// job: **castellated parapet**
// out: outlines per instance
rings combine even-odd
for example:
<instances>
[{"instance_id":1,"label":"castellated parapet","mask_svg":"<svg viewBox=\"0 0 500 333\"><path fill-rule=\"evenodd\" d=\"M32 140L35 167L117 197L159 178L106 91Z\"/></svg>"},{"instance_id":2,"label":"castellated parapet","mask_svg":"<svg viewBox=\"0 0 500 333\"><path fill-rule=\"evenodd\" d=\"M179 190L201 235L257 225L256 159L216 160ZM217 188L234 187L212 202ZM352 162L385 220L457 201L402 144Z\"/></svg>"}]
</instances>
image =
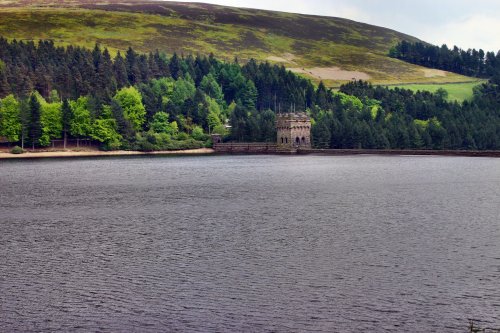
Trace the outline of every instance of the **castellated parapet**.
<instances>
[{"instance_id":1,"label":"castellated parapet","mask_svg":"<svg viewBox=\"0 0 500 333\"><path fill-rule=\"evenodd\" d=\"M297 149L302 148L311 149L311 119L304 113L287 113L281 114L281 113L277 115L276 127L277 129L277 141L278 149Z\"/></svg>"}]
</instances>

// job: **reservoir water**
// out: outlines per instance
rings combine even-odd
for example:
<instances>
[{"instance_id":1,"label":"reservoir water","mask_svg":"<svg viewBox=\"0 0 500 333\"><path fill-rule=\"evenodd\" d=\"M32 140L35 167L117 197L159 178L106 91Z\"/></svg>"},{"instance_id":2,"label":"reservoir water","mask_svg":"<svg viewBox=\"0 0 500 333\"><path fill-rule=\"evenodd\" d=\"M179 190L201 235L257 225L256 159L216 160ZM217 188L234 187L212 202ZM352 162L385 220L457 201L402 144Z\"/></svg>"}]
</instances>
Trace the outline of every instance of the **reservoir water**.
<instances>
[{"instance_id":1,"label":"reservoir water","mask_svg":"<svg viewBox=\"0 0 500 333\"><path fill-rule=\"evenodd\" d=\"M467 332L468 318L474 318L483 327L500 328L500 159L487 158L384 156L202 156L0 161L0 332L353 332Z\"/></svg>"}]
</instances>

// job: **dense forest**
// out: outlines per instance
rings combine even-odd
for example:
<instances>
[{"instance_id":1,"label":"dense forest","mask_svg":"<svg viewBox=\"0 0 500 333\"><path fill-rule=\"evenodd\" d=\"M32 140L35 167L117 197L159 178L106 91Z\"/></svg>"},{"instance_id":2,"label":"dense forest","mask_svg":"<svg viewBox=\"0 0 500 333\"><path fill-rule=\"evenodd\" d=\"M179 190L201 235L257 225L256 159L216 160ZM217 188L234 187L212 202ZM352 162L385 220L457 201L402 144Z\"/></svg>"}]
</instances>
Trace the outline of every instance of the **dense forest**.
<instances>
[{"instance_id":1,"label":"dense forest","mask_svg":"<svg viewBox=\"0 0 500 333\"><path fill-rule=\"evenodd\" d=\"M431 68L440 69L468 76L483 78L491 78L500 76L500 50L498 53L490 52L485 53L482 49L478 50L474 49L463 50L455 46L451 49L446 45L436 46L419 42L413 43L403 40L391 49L389 53L390 56L411 63Z\"/></svg>"},{"instance_id":2,"label":"dense forest","mask_svg":"<svg viewBox=\"0 0 500 333\"><path fill-rule=\"evenodd\" d=\"M353 82L341 87L340 92L334 92L321 83L316 87L308 80L288 71L282 66L250 61L241 65L236 58L233 62L222 62L212 56L181 56L174 54L170 56L161 53L139 54L130 48L123 56L119 53L112 57L108 51L96 45L93 50L76 47L57 47L50 41L22 42L0 39L0 136L11 143L33 147L49 146L52 140L61 138L86 139L101 143L102 149L128 149L149 150L194 148L210 145L209 133L223 134L226 140L275 142L275 113L306 111L312 118L313 146L321 148L500 149L500 88L494 83L485 84L475 90L475 98L462 104L446 102L446 91L440 91L436 94L373 86L364 82Z\"/></svg>"}]
</instances>

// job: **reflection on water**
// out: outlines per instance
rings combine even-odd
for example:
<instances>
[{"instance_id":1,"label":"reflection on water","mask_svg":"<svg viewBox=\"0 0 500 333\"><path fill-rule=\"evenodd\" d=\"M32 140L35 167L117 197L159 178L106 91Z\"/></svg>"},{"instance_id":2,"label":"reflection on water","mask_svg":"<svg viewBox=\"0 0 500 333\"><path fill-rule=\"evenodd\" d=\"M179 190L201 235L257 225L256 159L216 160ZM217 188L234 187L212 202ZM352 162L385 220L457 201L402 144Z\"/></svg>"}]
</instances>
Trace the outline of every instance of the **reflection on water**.
<instances>
[{"instance_id":1,"label":"reflection on water","mask_svg":"<svg viewBox=\"0 0 500 333\"><path fill-rule=\"evenodd\" d=\"M85 159L0 162L0 331L113 331L178 331L199 332L216 331L289 332L293 331L344 332L383 331L403 332L466 331L469 318L481 319L485 326L500 326L500 160L482 158L418 157L217 156L213 157Z\"/></svg>"}]
</instances>

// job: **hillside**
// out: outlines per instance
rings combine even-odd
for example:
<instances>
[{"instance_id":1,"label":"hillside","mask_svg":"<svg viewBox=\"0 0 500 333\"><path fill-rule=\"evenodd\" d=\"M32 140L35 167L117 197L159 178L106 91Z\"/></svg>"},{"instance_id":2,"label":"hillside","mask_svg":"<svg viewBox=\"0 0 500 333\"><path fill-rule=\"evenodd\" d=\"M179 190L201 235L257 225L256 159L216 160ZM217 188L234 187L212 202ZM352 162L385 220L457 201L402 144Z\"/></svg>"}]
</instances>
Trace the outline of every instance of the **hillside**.
<instances>
[{"instance_id":1,"label":"hillside","mask_svg":"<svg viewBox=\"0 0 500 333\"><path fill-rule=\"evenodd\" d=\"M220 58L231 60L235 57L243 61L252 58L262 61L282 63L291 70L318 81L323 80L331 87L354 78L368 80L379 84L466 82L470 78L447 72L432 70L387 57L387 53L391 46L401 40L417 41L416 38L388 29L339 18L306 15L219 6L206 4L150 1L131 1L107 0L96 3L88 0L33 1L29 0L12 1L0 0L0 35L10 39L25 40L52 39L59 45L77 45L92 47L97 42L114 52L132 47L136 50L143 52L158 50L167 52L213 54Z\"/></svg>"}]
</instances>

